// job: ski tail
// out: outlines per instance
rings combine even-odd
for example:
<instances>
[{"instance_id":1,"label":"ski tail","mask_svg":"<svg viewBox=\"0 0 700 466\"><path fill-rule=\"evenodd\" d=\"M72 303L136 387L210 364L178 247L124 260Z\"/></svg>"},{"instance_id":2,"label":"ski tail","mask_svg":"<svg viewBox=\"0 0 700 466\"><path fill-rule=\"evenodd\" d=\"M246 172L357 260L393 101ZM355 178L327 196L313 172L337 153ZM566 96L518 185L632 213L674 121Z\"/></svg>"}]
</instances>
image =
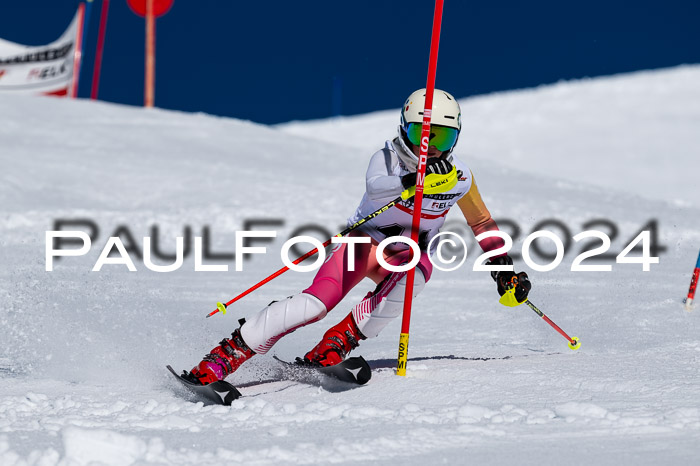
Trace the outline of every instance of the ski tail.
<instances>
[{"instance_id":1,"label":"ski tail","mask_svg":"<svg viewBox=\"0 0 700 466\"><path fill-rule=\"evenodd\" d=\"M371 378L371 370L369 365L363 357L361 356L349 358L336 365L319 368L319 371L325 374L346 382L362 385L366 384Z\"/></svg>"},{"instance_id":2,"label":"ski tail","mask_svg":"<svg viewBox=\"0 0 700 466\"><path fill-rule=\"evenodd\" d=\"M316 372L328 377L352 384L363 385L367 383L371 378L371 368L365 359L361 356L348 358L338 364L331 366L322 366L308 362L298 356L294 362L288 362L275 357L279 361L289 366L306 371Z\"/></svg>"}]
</instances>

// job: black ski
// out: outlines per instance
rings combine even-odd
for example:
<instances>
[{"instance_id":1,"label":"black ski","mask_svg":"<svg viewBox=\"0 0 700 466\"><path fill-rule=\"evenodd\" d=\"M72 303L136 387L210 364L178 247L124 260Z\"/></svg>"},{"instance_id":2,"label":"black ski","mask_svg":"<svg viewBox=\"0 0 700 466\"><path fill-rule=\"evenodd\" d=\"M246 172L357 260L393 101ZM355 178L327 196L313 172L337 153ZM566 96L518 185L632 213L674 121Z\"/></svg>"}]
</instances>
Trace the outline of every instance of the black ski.
<instances>
[{"instance_id":1,"label":"black ski","mask_svg":"<svg viewBox=\"0 0 700 466\"><path fill-rule=\"evenodd\" d=\"M223 381L219 381L206 385L200 385L194 384L179 375L168 364L167 368L176 378L179 381L198 398L206 404L215 404L230 405L233 401L242 395L234 386L227 382Z\"/></svg>"},{"instance_id":2,"label":"black ski","mask_svg":"<svg viewBox=\"0 0 700 466\"><path fill-rule=\"evenodd\" d=\"M371 370L369 365L362 356L349 358L334 366L319 366L307 363L302 358L297 358L295 362L288 362L280 359L274 356L275 359L296 371L311 372L316 372L335 379L352 384L363 385L367 383L371 378Z\"/></svg>"},{"instance_id":3,"label":"black ski","mask_svg":"<svg viewBox=\"0 0 700 466\"><path fill-rule=\"evenodd\" d=\"M279 359L275 355L274 359L282 364L286 372L280 379L275 379L242 384L241 387L253 386L271 382L279 382L287 380L321 386L331 392L345 391L353 385L365 385L371 378L371 370L369 365L363 357L351 357L336 365L326 367L309 364L298 358L296 362L290 362ZM184 387L194 394L196 398L208 405L215 404L229 405L236 399L242 396L239 390L228 382L219 381L206 385L199 385L191 382L179 375L168 364L167 368Z\"/></svg>"}]
</instances>

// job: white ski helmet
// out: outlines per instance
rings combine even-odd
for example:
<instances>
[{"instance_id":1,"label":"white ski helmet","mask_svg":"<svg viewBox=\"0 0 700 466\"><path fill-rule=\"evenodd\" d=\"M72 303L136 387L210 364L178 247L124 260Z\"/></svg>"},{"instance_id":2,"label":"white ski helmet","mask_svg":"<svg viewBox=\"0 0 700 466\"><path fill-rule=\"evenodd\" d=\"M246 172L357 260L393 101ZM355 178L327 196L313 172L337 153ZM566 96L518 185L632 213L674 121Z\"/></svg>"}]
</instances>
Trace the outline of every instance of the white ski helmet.
<instances>
[{"instance_id":1,"label":"white ski helmet","mask_svg":"<svg viewBox=\"0 0 700 466\"><path fill-rule=\"evenodd\" d=\"M456 99L449 93L438 89L434 89L431 120L431 127L440 128L440 132L432 136L430 145L434 145L443 152L443 157L451 160L451 153L457 141L461 127L461 114L460 107ZM405 164L414 171L418 160L410 148L410 144L419 145L422 126L426 95L426 88L414 91L406 100L401 110L401 123L399 127L399 141L410 160L404 160Z\"/></svg>"}]
</instances>

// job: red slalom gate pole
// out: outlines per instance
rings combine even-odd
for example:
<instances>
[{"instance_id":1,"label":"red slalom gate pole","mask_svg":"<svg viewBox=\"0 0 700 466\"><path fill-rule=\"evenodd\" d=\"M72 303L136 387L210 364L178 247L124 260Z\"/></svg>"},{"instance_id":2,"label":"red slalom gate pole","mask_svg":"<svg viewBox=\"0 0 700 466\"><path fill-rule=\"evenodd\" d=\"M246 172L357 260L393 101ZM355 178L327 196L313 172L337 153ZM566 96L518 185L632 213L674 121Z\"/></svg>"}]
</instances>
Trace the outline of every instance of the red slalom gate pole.
<instances>
[{"instance_id":1,"label":"red slalom gate pole","mask_svg":"<svg viewBox=\"0 0 700 466\"><path fill-rule=\"evenodd\" d=\"M146 52L145 75L144 107L151 108L154 106L155 92L155 36L156 32L155 29L154 0L146 0Z\"/></svg>"},{"instance_id":2,"label":"red slalom gate pole","mask_svg":"<svg viewBox=\"0 0 700 466\"><path fill-rule=\"evenodd\" d=\"M93 73L91 93L91 99L95 100L98 96L98 92L101 67L104 45L109 7L109 0L103 0L101 8L100 22L98 35L97 46L94 64Z\"/></svg>"},{"instance_id":3,"label":"red slalom gate pole","mask_svg":"<svg viewBox=\"0 0 700 466\"><path fill-rule=\"evenodd\" d=\"M692 276L688 294L685 300L685 308L687 311L691 311L693 302L694 301L697 287L700 276L700 252L692 275Z\"/></svg>"},{"instance_id":4,"label":"red slalom gate pole","mask_svg":"<svg viewBox=\"0 0 700 466\"><path fill-rule=\"evenodd\" d=\"M425 173L429 143L431 118L440 35L443 6L443 0L436 0L433 21L427 81L425 106L423 116L421 141L417 171L416 189L415 193L411 237L414 243L418 243L423 194ZM408 271L404 304L397 365L397 375L405 376L406 372L410 322L415 272L415 266ZM410 258L414 258L412 252Z\"/></svg>"},{"instance_id":5,"label":"red slalom gate pole","mask_svg":"<svg viewBox=\"0 0 700 466\"><path fill-rule=\"evenodd\" d=\"M80 3L78 11L79 16L78 19L78 25L75 49L74 50L73 75L73 81L71 87L71 98L77 98L78 94L79 77L81 68L81 64L83 41L83 33L85 25L85 3Z\"/></svg>"}]
</instances>

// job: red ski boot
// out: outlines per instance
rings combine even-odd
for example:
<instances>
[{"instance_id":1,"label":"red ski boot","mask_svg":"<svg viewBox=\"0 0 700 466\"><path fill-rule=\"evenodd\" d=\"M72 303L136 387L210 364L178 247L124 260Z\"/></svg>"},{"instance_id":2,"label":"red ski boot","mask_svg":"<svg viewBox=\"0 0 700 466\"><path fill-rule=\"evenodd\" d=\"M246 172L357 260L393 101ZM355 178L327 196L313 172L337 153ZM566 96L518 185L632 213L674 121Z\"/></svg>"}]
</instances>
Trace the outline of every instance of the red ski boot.
<instances>
[{"instance_id":1,"label":"red ski boot","mask_svg":"<svg viewBox=\"0 0 700 466\"><path fill-rule=\"evenodd\" d=\"M327 331L320 342L310 351L304 357L305 362L311 364L325 366L331 366L342 362L350 351L359 346L359 340L363 340L367 337L363 336L356 325L351 313L339 323Z\"/></svg>"},{"instance_id":2,"label":"red ski boot","mask_svg":"<svg viewBox=\"0 0 700 466\"><path fill-rule=\"evenodd\" d=\"M189 374L185 374L185 377L194 383L198 383L204 385L217 381L222 380L239 368L238 367L255 354L246 344L243 340L240 334L240 329L236 329L232 334L232 338L222 340L219 346L212 349L197 366L195 366Z\"/></svg>"}]
</instances>

